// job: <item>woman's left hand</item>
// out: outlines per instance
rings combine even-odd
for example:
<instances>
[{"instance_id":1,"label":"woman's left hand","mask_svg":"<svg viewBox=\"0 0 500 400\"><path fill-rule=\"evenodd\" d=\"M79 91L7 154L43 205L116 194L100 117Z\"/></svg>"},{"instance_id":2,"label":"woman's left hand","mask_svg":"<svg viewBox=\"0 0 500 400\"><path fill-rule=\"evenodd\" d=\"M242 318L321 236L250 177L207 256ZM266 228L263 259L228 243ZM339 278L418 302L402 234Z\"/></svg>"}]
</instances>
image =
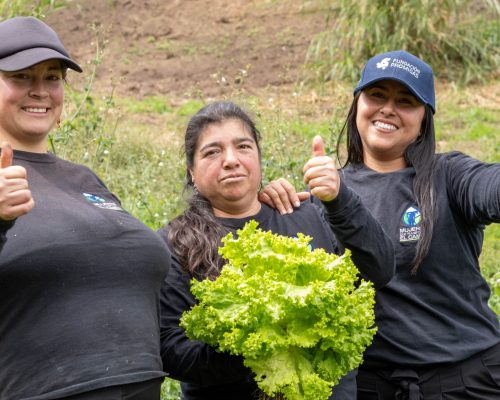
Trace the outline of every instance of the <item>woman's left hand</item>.
<instances>
[{"instance_id":1,"label":"woman's left hand","mask_svg":"<svg viewBox=\"0 0 500 400\"><path fill-rule=\"evenodd\" d=\"M316 135L313 139L312 148L313 156L305 165L303 169L304 177L304 182L309 185L311 194L323 201L332 201L337 197L340 186L340 178L334 160L330 157L325 155L324 144L322 138Z\"/></svg>"},{"instance_id":2,"label":"woman's left hand","mask_svg":"<svg viewBox=\"0 0 500 400\"><path fill-rule=\"evenodd\" d=\"M5 142L1 144L0 165L0 220L8 221L13 220L27 213L33 209L34 203L27 179L26 169L22 166L12 165L13 159L13 151L9 143Z\"/></svg>"}]
</instances>

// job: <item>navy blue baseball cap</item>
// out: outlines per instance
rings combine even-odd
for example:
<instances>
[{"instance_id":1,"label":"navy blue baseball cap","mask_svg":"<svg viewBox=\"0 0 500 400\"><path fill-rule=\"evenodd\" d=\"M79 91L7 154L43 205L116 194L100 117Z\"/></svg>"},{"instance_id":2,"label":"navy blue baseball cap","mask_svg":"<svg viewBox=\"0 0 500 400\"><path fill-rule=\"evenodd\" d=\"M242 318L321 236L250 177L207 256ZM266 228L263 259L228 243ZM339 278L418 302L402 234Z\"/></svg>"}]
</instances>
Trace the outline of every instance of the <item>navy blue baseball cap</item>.
<instances>
[{"instance_id":1,"label":"navy blue baseball cap","mask_svg":"<svg viewBox=\"0 0 500 400\"><path fill-rule=\"evenodd\" d=\"M82 72L82 68L73 60L72 60L55 31L43 22L36 18L32 17L14 17L0 23L0 71L15 71L24 69L45 61L53 59L61 60L66 66L78 72Z\"/></svg>"},{"instance_id":2,"label":"navy blue baseball cap","mask_svg":"<svg viewBox=\"0 0 500 400\"><path fill-rule=\"evenodd\" d=\"M430 106L435 114L436 109L435 102L434 79L432 68L426 63L417 57L403 50L398 50L377 55L368 60L363 69L360 80L354 90L354 94L375 83L382 80L394 80L399 82L406 86L421 102Z\"/></svg>"}]
</instances>

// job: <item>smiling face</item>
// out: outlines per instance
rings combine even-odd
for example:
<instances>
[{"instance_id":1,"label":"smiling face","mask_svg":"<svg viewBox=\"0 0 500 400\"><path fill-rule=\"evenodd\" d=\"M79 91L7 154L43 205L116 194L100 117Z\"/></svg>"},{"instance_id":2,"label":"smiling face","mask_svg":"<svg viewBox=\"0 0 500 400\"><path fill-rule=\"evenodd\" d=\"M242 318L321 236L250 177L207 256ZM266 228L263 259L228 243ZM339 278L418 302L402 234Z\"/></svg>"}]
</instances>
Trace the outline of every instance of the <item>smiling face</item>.
<instances>
[{"instance_id":1,"label":"smiling face","mask_svg":"<svg viewBox=\"0 0 500 400\"><path fill-rule=\"evenodd\" d=\"M425 107L403 84L392 80L385 80L376 83L362 91L357 103L356 125L359 132L363 148L363 158L365 165L373 169L381 171L396 170L406 167L404 156L406 148L418 138L425 112Z\"/></svg>"},{"instance_id":2,"label":"smiling face","mask_svg":"<svg viewBox=\"0 0 500 400\"><path fill-rule=\"evenodd\" d=\"M23 70L8 72L0 71L0 139L10 142L15 149L36 152L45 152L47 147L46 142L46 137L61 115L64 95L64 72L59 61L55 60L49 60Z\"/></svg>"},{"instance_id":3,"label":"smiling face","mask_svg":"<svg viewBox=\"0 0 500 400\"><path fill-rule=\"evenodd\" d=\"M200 193L210 201L216 216L239 218L256 214L260 209L260 204L257 198L257 194L260 186L261 178L260 156L258 148L254 138L242 121L235 119L228 119L218 123L212 123L206 126L197 141L193 164L189 171L195 186Z\"/></svg>"}]
</instances>

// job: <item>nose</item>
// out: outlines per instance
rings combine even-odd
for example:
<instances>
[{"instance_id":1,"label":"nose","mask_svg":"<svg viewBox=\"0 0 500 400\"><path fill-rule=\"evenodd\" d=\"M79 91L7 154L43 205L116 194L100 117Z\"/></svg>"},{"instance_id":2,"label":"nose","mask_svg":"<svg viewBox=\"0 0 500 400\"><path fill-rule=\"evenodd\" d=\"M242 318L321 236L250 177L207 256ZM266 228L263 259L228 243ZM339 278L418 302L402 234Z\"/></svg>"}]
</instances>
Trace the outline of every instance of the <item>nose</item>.
<instances>
[{"instance_id":1,"label":"nose","mask_svg":"<svg viewBox=\"0 0 500 400\"><path fill-rule=\"evenodd\" d=\"M231 148L227 148L224 154L223 167L226 168L233 168L239 165L239 158L238 160L237 154L235 150Z\"/></svg>"},{"instance_id":2,"label":"nose","mask_svg":"<svg viewBox=\"0 0 500 400\"><path fill-rule=\"evenodd\" d=\"M31 82L31 88L30 86L29 96L35 98L43 98L48 96L48 92L45 86L45 82L43 80L39 79L33 79Z\"/></svg>"},{"instance_id":3,"label":"nose","mask_svg":"<svg viewBox=\"0 0 500 400\"><path fill-rule=\"evenodd\" d=\"M395 101L392 99L387 99L387 101L385 101L380 110L380 112L384 115L394 115L395 113Z\"/></svg>"}]
</instances>

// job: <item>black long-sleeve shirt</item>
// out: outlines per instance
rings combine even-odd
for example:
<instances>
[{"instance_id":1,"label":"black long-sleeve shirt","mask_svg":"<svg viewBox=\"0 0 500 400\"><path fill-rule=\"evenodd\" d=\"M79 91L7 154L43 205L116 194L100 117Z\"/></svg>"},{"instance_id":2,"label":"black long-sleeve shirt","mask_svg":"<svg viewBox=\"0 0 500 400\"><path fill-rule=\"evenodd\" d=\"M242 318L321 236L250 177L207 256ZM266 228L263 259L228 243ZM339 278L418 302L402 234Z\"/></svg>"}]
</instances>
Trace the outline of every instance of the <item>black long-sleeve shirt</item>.
<instances>
[{"instance_id":1,"label":"black long-sleeve shirt","mask_svg":"<svg viewBox=\"0 0 500 400\"><path fill-rule=\"evenodd\" d=\"M0 222L0 400L45 400L69 396L105 387L164 377L159 348L159 292L170 262L169 251L159 236L122 209L118 200L88 168L59 159L53 155L14 151L14 164L25 167L35 206L29 213L12 222Z\"/></svg>"},{"instance_id":2,"label":"black long-sleeve shirt","mask_svg":"<svg viewBox=\"0 0 500 400\"><path fill-rule=\"evenodd\" d=\"M458 152L436 155L434 186L436 191L434 197L437 216L429 251L415 275L410 271L420 230L420 215L413 191L414 168L409 168L389 173L379 173L361 165L345 168L341 176L344 182L355 191L380 223L394 244L396 255L396 275L392 281L376 293L376 319L378 331L372 344L365 353L365 364L375 368L393 365L425 366L430 364L457 362L465 359L500 342L500 331L497 315L489 308L490 288L481 274L478 260L482 247L485 223L500 222L500 164L490 164L481 162Z\"/></svg>"},{"instance_id":3,"label":"black long-sleeve shirt","mask_svg":"<svg viewBox=\"0 0 500 400\"><path fill-rule=\"evenodd\" d=\"M327 217L331 226L325 220L322 208L310 203L304 203L291 214L283 215L263 204L260 212L256 215L242 219L220 218L221 224L234 232L251 219L256 219L261 229L268 230L281 235L295 236L299 231L312 237L311 246L315 248L322 248L331 253L338 253L343 245L351 250L353 259L364 278L374 281L378 287L385 285L392 278L394 271L393 247L388 238L366 208L362 206L359 197L343 185L336 200L326 203ZM161 301L161 329L162 357L165 370L171 377L182 381L183 396L187 400L231 399L246 400L254 399L254 393L257 388L248 369L244 367L241 358L215 351L210 345L188 339L183 329L179 327L179 321L183 312L189 310L196 302L190 291L190 275L181 267L174 255L174 261L162 288ZM354 373L344 378L334 391L336 400L351 399L355 397ZM167 241L168 226L160 230L161 236Z\"/></svg>"}]
</instances>

